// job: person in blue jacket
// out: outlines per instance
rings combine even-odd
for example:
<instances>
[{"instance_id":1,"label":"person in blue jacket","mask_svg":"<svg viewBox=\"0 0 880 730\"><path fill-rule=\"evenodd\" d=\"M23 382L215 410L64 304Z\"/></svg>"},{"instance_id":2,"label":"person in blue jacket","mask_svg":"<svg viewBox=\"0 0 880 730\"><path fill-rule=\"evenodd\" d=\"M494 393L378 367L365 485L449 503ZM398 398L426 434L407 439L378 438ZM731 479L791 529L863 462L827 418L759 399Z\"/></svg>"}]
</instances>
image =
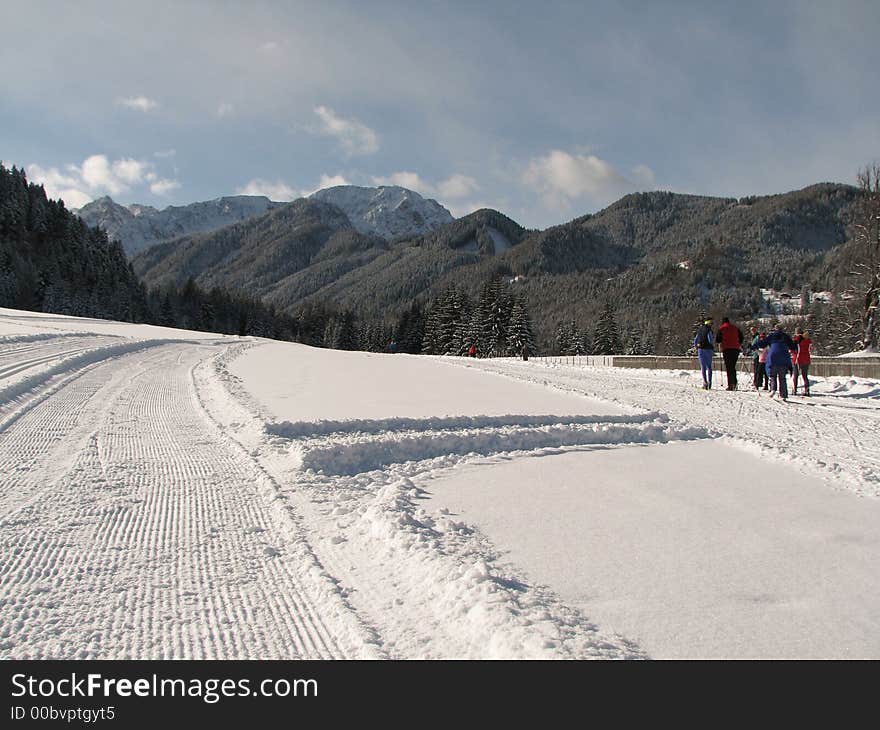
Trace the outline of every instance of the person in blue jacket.
<instances>
[{"instance_id":1,"label":"person in blue jacket","mask_svg":"<svg viewBox=\"0 0 880 730\"><path fill-rule=\"evenodd\" d=\"M790 336L783 331L781 323L777 323L771 333L756 343L758 347L770 347L766 364L770 371L771 391L778 391L779 395L783 400L787 400L788 395L787 376L792 367L790 350L796 348L795 344Z\"/></svg>"},{"instance_id":2,"label":"person in blue jacket","mask_svg":"<svg viewBox=\"0 0 880 730\"><path fill-rule=\"evenodd\" d=\"M703 389L711 389L712 383L712 360L714 352L715 340L715 336L712 330L712 317L706 317L698 329L693 341L694 346L697 350L703 381Z\"/></svg>"}]
</instances>

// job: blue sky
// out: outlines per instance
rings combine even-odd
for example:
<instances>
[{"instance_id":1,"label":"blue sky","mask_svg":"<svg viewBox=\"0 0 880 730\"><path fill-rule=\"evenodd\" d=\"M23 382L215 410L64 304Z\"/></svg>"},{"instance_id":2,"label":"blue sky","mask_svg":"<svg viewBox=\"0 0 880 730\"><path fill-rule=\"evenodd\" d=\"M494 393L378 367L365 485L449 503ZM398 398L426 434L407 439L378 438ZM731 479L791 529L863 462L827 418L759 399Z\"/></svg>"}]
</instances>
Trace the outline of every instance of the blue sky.
<instances>
[{"instance_id":1,"label":"blue sky","mask_svg":"<svg viewBox=\"0 0 880 730\"><path fill-rule=\"evenodd\" d=\"M880 4L874 1L668 2L393 2L389 0L300 2L1 2L0 160L20 166L73 208L107 193L121 203L180 204L238 193L266 194L276 200L291 199L331 184L402 184L440 201L458 216L483 205L497 208L528 227L543 227L600 209L629 191L655 189L728 196L782 192L822 181L853 182L859 168L880 157L880 101L876 55Z\"/></svg>"}]
</instances>

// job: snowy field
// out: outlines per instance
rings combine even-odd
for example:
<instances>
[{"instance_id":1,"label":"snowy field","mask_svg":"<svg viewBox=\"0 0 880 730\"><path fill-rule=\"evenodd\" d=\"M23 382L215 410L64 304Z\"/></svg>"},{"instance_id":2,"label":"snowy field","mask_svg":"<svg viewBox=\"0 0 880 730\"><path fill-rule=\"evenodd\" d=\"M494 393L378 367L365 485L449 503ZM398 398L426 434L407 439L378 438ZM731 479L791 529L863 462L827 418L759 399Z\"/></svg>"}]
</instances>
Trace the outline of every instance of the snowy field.
<instances>
[{"instance_id":1,"label":"snowy field","mask_svg":"<svg viewBox=\"0 0 880 730\"><path fill-rule=\"evenodd\" d=\"M880 657L880 382L854 379L813 379L813 398L781 403L754 392L699 391L697 373L558 366L543 363L335 352L286 343L0 309L0 538L3 544L0 596L0 656L7 658L481 658Z\"/></svg>"}]
</instances>

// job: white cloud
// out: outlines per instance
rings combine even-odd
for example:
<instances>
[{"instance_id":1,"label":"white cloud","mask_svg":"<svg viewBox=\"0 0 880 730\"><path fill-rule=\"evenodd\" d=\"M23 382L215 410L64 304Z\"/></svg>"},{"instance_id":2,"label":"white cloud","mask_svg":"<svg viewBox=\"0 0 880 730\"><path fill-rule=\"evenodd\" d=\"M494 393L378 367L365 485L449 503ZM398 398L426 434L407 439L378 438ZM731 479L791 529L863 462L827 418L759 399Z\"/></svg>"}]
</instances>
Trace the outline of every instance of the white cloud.
<instances>
[{"instance_id":1,"label":"white cloud","mask_svg":"<svg viewBox=\"0 0 880 730\"><path fill-rule=\"evenodd\" d=\"M230 116L234 113L235 108L233 104L225 102L221 102L219 105L216 113L218 117L222 118Z\"/></svg>"},{"instance_id":2,"label":"white cloud","mask_svg":"<svg viewBox=\"0 0 880 730\"><path fill-rule=\"evenodd\" d=\"M95 154L85 159L80 165L67 164L62 171L54 167L46 169L34 164L28 166L28 176L34 183L43 184L49 198L62 198L70 208L77 208L102 195L116 196L128 192L135 186L150 184L150 189L154 194L163 195L181 186L177 180L160 179L150 161L122 158L111 162L105 155Z\"/></svg>"},{"instance_id":3,"label":"white cloud","mask_svg":"<svg viewBox=\"0 0 880 730\"><path fill-rule=\"evenodd\" d=\"M318 186L314 192L326 188L350 184L348 180L343 175L339 174L331 176L326 174L322 174Z\"/></svg>"},{"instance_id":4,"label":"white cloud","mask_svg":"<svg viewBox=\"0 0 880 730\"><path fill-rule=\"evenodd\" d=\"M323 106L317 106L314 111L321 123L315 132L319 134L336 138L344 153L349 156L374 154L380 148L377 134L370 128L355 119L346 119L337 115L333 110Z\"/></svg>"},{"instance_id":5,"label":"white cloud","mask_svg":"<svg viewBox=\"0 0 880 730\"><path fill-rule=\"evenodd\" d=\"M112 173L116 178L128 184L135 184L140 182L148 176L153 174L149 172L150 163L126 158L115 161L111 167Z\"/></svg>"},{"instance_id":6,"label":"white cloud","mask_svg":"<svg viewBox=\"0 0 880 730\"><path fill-rule=\"evenodd\" d=\"M463 198L479 190L480 187L474 178L460 174L454 174L449 178L437 184L436 189L438 195L444 198Z\"/></svg>"},{"instance_id":7,"label":"white cloud","mask_svg":"<svg viewBox=\"0 0 880 730\"><path fill-rule=\"evenodd\" d=\"M56 168L45 169L38 165L32 164L27 166L27 175L31 183L43 185L49 198L54 199L62 199L69 208L79 208L91 201L94 197L84 190L85 185L80 177L70 174L64 174Z\"/></svg>"},{"instance_id":8,"label":"white cloud","mask_svg":"<svg viewBox=\"0 0 880 730\"><path fill-rule=\"evenodd\" d=\"M387 176L376 176L372 177L373 184L379 186L400 186L424 194L434 194L434 186L427 181L422 179L416 172L400 171Z\"/></svg>"},{"instance_id":9,"label":"white cloud","mask_svg":"<svg viewBox=\"0 0 880 730\"><path fill-rule=\"evenodd\" d=\"M609 203L622 195L639 187L625 177L607 162L591 154L572 154L559 150L552 150L548 155L532 159L521 177L521 182L533 191L541 194L547 207L556 210L567 210L574 200L588 201L593 204L601 205ZM646 166L637 168L644 179L649 171L653 179L653 173Z\"/></svg>"},{"instance_id":10,"label":"white cloud","mask_svg":"<svg viewBox=\"0 0 880 730\"><path fill-rule=\"evenodd\" d=\"M116 104L130 109L144 112L148 112L158 107L159 105L157 101L143 96L137 96L135 97L121 97L116 99Z\"/></svg>"},{"instance_id":11,"label":"white cloud","mask_svg":"<svg viewBox=\"0 0 880 730\"><path fill-rule=\"evenodd\" d=\"M483 208L488 208L498 210L503 206L482 201L465 201L446 206L455 218L460 218Z\"/></svg>"},{"instance_id":12,"label":"white cloud","mask_svg":"<svg viewBox=\"0 0 880 730\"><path fill-rule=\"evenodd\" d=\"M307 197L317 191L330 187L350 184L348 180L341 174L330 175L322 174L317 186L311 189L297 189L280 180L270 181L258 178L253 179L244 186L236 189L236 193L242 195L263 195L275 201L289 201L303 197Z\"/></svg>"},{"instance_id":13,"label":"white cloud","mask_svg":"<svg viewBox=\"0 0 880 730\"><path fill-rule=\"evenodd\" d=\"M303 196L301 192L289 186L281 180L271 181L256 178L250 181L243 187L237 188L236 193L240 195L246 195L265 196L274 201L290 201Z\"/></svg>"},{"instance_id":14,"label":"white cloud","mask_svg":"<svg viewBox=\"0 0 880 730\"><path fill-rule=\"evenodd\" d=\"M156 195L163 196L174 190L178 189L182 186L178 181L169 179L158 179L151 183L150 188L151 192Z\"/></svg>"},{"instance_id":15,"label":"white cloud","mask_svg":"<svg viewBox=\"0 0 880 730\"><path fill-rule=\"evenodd\" d=\"M68 165L66 169L78 175L88 188L96 191L100 190L105 191L112 195L117 195L127 189L125 182L115 178L112 171L112 166L105 155L92 155L85 160L79 168L74 165Z\"/></svg>"},{"instance_id":16,"label":"white cloud","mask_svg":"<svg viewBox=\"0 0 880 730\"><path fill-rule=\"evenodd\" d=\"M396 185L416 191L423 195L436 196L443 198L464 198L481 188L474 178L461 174L454 174L445 180L435 184L420 177L417 173L409 171L399 171L387 176L375 176L371 178L374 185Z\"/></svg>"},{"instance_id":17,"label":"white cloud","mask_svg":"<svg viewBox=\"0 0 880 730\"><path fill-rule=\"evenodd\" d=\"M56 189L63 187L74 187L81 184L81 179L72 175L66 175L56 168L51 168L47 170L36 164L32 164L27 167L27 174L30 181L36 184L43 184L46 188L48 193L49 188Z\"/></svg>"}]
</instances>

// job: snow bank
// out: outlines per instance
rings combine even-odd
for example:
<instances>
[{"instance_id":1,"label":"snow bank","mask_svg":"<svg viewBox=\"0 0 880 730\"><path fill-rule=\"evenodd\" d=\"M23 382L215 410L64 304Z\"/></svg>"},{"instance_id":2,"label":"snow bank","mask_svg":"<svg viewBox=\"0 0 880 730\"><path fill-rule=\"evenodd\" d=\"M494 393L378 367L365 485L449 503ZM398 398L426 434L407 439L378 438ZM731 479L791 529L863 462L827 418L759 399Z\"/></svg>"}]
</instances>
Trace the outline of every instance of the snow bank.
<instances>
[{"instance_id":1,"label":"snow bank","mask_svg":"<svg viewBox=\"0 0 880 730\"><path fill-rule=\"evenodd\" d=\"M265 426L269 434L291 439L313 437L323 435L353 433L380 433L392 431L433 431L447 429L466 429L495 428L507 426L551 426L560 423L560 417L552 415L520 415L435 417L421 419L407 418L375 419L353 419L340 421L292 422L270 423ZM594 415L578 416L567 416L564 421L569 424L618 423L640 423L656 419L669 420L657 411L642 415L598 416Z\"/></svg>"},{"instance_id":2,"label":"snow bank","mask_svg":"<svg viewBox=\"0 0 880 730\"><path fill-rule=\"evenodd\" d=\"M8 335L0 335L0 347L6 348L7 346L27 343L42 342L49 340L56 340L60 338L92 337L94 333L82 331L84 332L64 332L42 333L19 335L14 334Z\"/></svg>"},{"instance_id":3,"label":"snow bank","mask_svg":"<svg viewBox=\"0 0 880 730\"><path fill-rule=\"evenodd\" d=\"M826 378L812 388L814 392L829 395L846 398L871 399L880 399L880 382L871 379L857 378Z\"/></svg>"},{"instance_id":4,"label":"snow bank","mask_svg":"<svg viewBox=\"0 0 880 730\"><path fill-rule=\"evenodd\" d=\"M527 452L578 446L662 443L674 440L690 440L709 437L707 431L701 428L675 428L664 424L664 418L656 421L632 426L622 426L604 423L592 424L557 424L540 428L467 429L459 431L446 431L395 438L388 437L362 442L338 442L326 447L307 450L302 458L302 468L327 474L352 475L386 467L396 463L421 461L431 459L447 459L450 465L457 462L453 456L484 456L507 452ZM438 468L436 460L431 468Z\"/></svg>"}]
</instances>

